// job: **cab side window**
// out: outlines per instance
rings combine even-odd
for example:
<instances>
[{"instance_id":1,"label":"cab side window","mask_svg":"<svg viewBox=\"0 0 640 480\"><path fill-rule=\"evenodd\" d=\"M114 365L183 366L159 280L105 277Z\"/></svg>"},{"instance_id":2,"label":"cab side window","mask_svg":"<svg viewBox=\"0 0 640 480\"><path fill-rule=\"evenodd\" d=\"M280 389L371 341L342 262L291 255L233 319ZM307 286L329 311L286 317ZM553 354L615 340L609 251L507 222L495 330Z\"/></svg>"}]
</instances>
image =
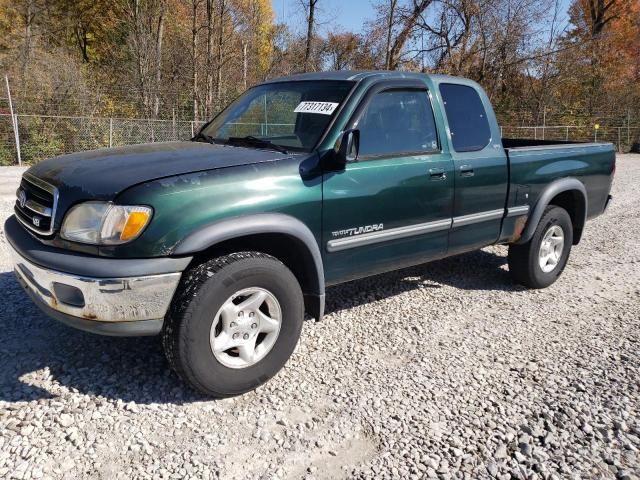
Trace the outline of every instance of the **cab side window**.
<instances>
[{"instance_id":1,"label":"cab side window","mask_svg":"<svg viewBox=\"0 0 640 480\"><path fill-rule=\"evenodd\" d=\"M491 134L486 112L477 91L469 86L454 84L440 84L440 90L451 134L453 147L456 152L469 152L482 150L490 142Z\"/></svg>"},{"instance_id":2,"label":"cab side window","mask_svg":"<svg viewBox=\"0 0 640 480\"><path fill-rule=\"evenodd\" d=\"M368 157L390 156L394 154L405 154L438 151L438 141L436 127L427 90L391 90L378 93L370 101L359 121L357 127L360 131L359 158Z\"/></svg>"}]
</instances>

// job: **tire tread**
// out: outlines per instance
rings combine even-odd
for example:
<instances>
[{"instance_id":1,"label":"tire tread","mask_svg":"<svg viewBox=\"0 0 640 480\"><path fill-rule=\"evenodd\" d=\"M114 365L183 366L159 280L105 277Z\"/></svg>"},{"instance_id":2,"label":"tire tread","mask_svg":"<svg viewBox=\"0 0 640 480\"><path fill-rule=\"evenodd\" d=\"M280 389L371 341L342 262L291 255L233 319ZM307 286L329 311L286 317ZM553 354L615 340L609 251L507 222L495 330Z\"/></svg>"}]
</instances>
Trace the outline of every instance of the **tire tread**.
<instances>
[{"instance_id":1,"label":"tire tread","mask_svg":"<svg viewBox=\"0 0 640 480\"><path fill-rule=\"evenodd\" d=\"M556 205L547 205L541 218L531 239L527 243L521 244L513 244L509 245L508 258L509 271L514 281L527 287L537 289L546 287L551 284L544 284L536 277L533 263L532 254L537 258L538 253L537 251L539 242L550 218L560 215L567 218L571 228L571 221L569 215L563 208ZM571 249L572 237L572 231L565 232L566 246L568 250L567 259ZM560 276L566 266L567 260L564 263L558 271L554 272L556 276L552 283Z\"/></svg>"},{"instance_id":2,"label":"tire tread","mask_svg":"<svg viewBox=\"0 0 640 480\"><path fill-rule=\"evenodd\" d=\"M189 363L182 358L179 352L185 352L189 349L186 341L188 337L183 330L190 324L190 317L202 299L197 293L206 281L224 268L236 262L249 259L268 259L281 263L277 258L261 252L247 251L245 252L236 252L214 258L198 265L189 270L185 271L165 319L161 335L164 352L171 369L176 373L181 380L189 384L202 394L211 396L212 392L198 381L196 375L191 371ZM230 397L234 395L214 391L213 396L219 398Z\"/></svg>"}]
</instances>

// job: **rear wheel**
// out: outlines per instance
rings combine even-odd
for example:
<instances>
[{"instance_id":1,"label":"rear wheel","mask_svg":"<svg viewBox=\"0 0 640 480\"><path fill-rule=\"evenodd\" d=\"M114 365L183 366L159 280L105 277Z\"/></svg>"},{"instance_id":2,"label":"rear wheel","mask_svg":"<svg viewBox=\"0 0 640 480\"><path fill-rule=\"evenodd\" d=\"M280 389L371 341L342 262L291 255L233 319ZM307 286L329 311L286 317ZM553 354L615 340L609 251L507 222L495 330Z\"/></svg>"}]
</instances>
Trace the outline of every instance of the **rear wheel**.
<instances>
[{"instance_id":1,"label":"rear wheel","mask_svg":"<svg viewBox=\"0 0 640 480\"><path fill-rule=\"evenodd\" d=\"M510 245L508 257L510 273L516 282L532 288L544 288L555 282L564 269L568 260L573 240L573 232L571 219L568 213L561 207L550 205L546 209L531 240L527 244L517 245Z\"/></svg>"},{"instance_id":2,"label":"rear wheel","mask_svg":"<svg viewBox=\"0 0 640 480\"><path fill-rule=\"evenodd\" d=\"M304 313L303 295L296 278L284 264L275 258L258 252L238 252L214 259L184 273L181 286L176 294L163 330L163 345L170 365L180 377L201 392L216 397L225 397L241 394L254 389L274 376L284 365L294 350L300 335Z\"/></svg>"}]
</instances>

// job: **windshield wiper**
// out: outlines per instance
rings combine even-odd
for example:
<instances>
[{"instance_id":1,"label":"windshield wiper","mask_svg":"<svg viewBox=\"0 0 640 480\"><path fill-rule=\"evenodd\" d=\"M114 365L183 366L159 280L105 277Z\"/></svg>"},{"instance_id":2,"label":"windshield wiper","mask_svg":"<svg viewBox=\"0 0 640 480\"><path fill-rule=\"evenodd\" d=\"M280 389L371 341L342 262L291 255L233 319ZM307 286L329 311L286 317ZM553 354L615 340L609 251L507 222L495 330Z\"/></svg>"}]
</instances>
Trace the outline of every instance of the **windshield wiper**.
<instances>
[{"instance_id":1,"label":"windshield wiper","mask_svg":"<svg viewBox=\"0 0 640 480\"><path fill-rule=\"evenodd\" d=\"M288 150L282 146L265 139L261 139L250 135L243 137L229 137L228 142L230 144L243 144L251 146L264 147L270 148L284 154L288 154Z\"/></svg>"},{"instance_id":2,"label":"windshield wiper","mask_svg":"<svg viewBox=\"0 0 640 480\"><path fill-rule=\"evenodd\" d=\"M191 137L191 141L199 141L203 140L211 144L216 144L220 143L218 140L211 136L203 133L204 132L200 131L192 138Z\"/></svg>"}]
</instances>

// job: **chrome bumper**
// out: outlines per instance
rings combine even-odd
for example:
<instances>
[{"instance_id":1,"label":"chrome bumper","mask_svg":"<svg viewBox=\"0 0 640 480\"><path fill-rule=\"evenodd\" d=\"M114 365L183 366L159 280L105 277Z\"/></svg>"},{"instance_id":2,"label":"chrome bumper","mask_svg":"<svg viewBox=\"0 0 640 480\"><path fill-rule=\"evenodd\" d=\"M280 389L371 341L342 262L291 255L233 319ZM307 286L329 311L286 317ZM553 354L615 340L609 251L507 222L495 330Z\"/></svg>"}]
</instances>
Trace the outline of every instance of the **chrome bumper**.
<instances>
[{"instance_id":1,"label":"chrome bumper","mask_svg":"<svg viewBox=\"0 0 640 480\"><path fill-rule=\"evenodd\" d=\"M39 300L50 309L89 323L121 323L163 319L168 309L182 274L180 272L146 276L119 278L94 278L78 276L42 268L28 261L21 256L9 245L13 256L14 269L20 281L35 301Z\"/></svg>"}]
</instances>

